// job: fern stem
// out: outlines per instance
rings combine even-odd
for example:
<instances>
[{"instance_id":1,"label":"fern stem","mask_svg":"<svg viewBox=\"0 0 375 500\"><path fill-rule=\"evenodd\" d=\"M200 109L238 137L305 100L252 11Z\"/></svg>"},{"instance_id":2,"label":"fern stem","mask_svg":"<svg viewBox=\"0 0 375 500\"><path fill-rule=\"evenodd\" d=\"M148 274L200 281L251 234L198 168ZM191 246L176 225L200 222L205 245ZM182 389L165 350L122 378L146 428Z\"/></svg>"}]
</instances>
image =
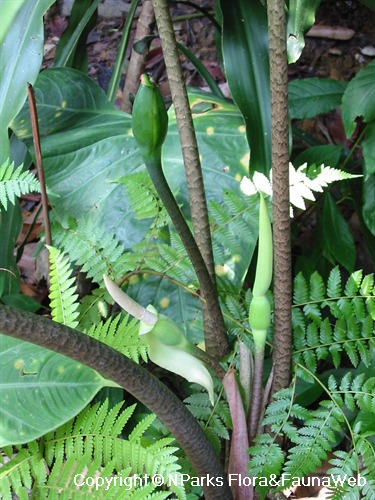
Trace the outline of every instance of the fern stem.
<instances>
[{"instance_id":1,"label":"fern stem","mask_svg":"<svg viewBox=\"0 0 375 500\"><path fill-rule=\"evenodd\" d=\"M153 411L173 434L185 452L198 476L202 477L203 488L206 500L232 500L232 495L223 468L215 452L197 421L178 398L163 384L155 377L146 370L115 350L84 334L40 316L5 306L0 306L0 331L9 336L33 343L67 356L90 367L118 384ZM215 478L221 478L223 482L222 486L208 484L203 479L208 477Z\"/></svg>"}]
</instances>

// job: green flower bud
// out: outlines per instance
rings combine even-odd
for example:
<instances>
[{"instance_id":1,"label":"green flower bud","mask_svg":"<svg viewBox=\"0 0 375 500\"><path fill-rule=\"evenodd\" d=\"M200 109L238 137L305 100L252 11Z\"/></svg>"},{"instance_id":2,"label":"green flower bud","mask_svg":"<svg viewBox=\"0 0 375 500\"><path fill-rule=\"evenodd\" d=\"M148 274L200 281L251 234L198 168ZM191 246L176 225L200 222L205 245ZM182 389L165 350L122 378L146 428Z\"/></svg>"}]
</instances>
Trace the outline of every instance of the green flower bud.
<instances>
[{"instance_id":1,"label":"green flower bud","mask_svg":"<svg viewBox=\"0 0 375 500\"><path fill-rule=\"evenodd\" d=\"M147 74L143 74L141 78L141 83L133 104L132 120L133 134L145 163L150 163L160 162L161 158L161 149L166 137L168 126L168 117L163 98L157 86L151 81Z\"/></svg>"}]
</instances>

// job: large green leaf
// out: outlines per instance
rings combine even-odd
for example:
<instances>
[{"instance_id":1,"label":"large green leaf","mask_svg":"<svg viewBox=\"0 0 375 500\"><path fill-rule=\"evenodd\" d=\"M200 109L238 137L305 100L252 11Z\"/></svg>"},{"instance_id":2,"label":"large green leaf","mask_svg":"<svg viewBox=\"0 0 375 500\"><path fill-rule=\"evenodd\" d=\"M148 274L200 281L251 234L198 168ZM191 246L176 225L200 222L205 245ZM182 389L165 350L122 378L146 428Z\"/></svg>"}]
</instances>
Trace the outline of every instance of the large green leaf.
<instances>
[{"instance_id":1,"label":"large green leaf","mask_svg":"<svg viewBox=\"0 0 375 500\"><path fill-rule=\"evenodd\" d=\"M314 78L298 80L291 81L288 86L289 94L289 112L291 118L300 119L310 118L330 111L334 109L340 105L347 83L345 82L328 79Z\"/></svg>"},{"instance_id":2,"label":"large green leaf","mask_svg":"<svg viewBox=\"0 0 375 500\"><path fill-rule=\"evenodd\" d=\"M42 73L36 82L35 91L38 107L40 133L46 180L50 191L56 195L51 198L57 218L66 226L70 217L80 219L89 213L94 221L99 224L104 223L109 230L114 230L128 248L143 237L147 225L135 221L129 209L123 188L111 182L137 169L143 164L131 132L131 117L114 108L100 88L86 76L76 70L65 68L53 68ZM26 141L31 147L31 132L27 109L24 108L12 125L19 138Z\"/></svg>"},{"instance_id":3,"label":"large green leaf","mask_svg":"<svg viewBox=\"0 0 375 500\"><path fill-rule=\"evenodd\" d=\"M131 209L126 189L112 181L144 167L131 132L131 117L113 107L96 84L80 72L66 68L53 68L43 72L37 80L35 90L40 121L41 142L48 188L55 195L51 197L55 216L68 227L69 217L80 219L89 217L93 223L114 232L124 245L124 249L142 241L151 221L138 221ZM242 118L236 107L207 95L201 94L191 97L200 149L208 199L223 203L225 192L233 192L241 197L240 181L246 173L249 153ZM220 265L233 264L231 279L236 287L240 287L252 255L257 235L257 216L252 217L253 204L244 201L247 223L242 233L249 233L246 245L236 238L238 217L234 217L224 228L239 244L239 255L233 256L233 249L229 246ZM179 190L179 201L187 208L185 179L175 120L171 114L169 133L163 153L164 168L173 190ZM19 138L26 141L32 150L31 133L27 109L23 109L12 125ZM174 317L180 324L194 320L195 310L186 320L185 302L177 296L174 306L180 319Z\"/></svg>"},{"instance_id":4,"label":"large green leaf","mask_svg":"<svg viewBox=\"0 0 375 500\"><path fill-rule=\"evenodd\" d=\"M363 185L363 207L362 212L364 220L367 226L373 235L375 235L375 174L367 175Z\"/></svg>"},{"instance_id":5,"label":"large green leaf","mask_svg":"<svg viewBox=\"0 0 375 500\"><path fill-rule=\"evenodd\" d=\"M320 4L320 0L289 0L289 5L287 29L287 43L288 63L295 63L299 58L305 45L304 35L313 25L315 21L315 14Z\"/></svg>"},{"instance_id":6,"label":"large green leaf","mask_svg":"<svg viewBox=\"0 0 375 500\"><path fill-rule=\"evenodd\" d=\"M368 7L370 9L374 11L375 11L375 0L360 0L361 2L362 3Z\"/></svg>"},{"instance_id":7,"label":"large green leaf","mask_svg":"<svg viewBox=\"0 0 375 500\"><path fill-rule=\"evenodd\" d=\"M55 0L39 0L22 2L18 0L10 1L2 0L0 4L1 11L0 30L0 44L1 48L0 63L0 163L1 166L11 155L8 131L8 125L21 108L25 101L27 93L27 83L34 83L39 72L43 54L43 14ZM11 205L7 212L0 215L0 267L12 272L0 271L0 296L4 294L18 292L18 281L15 261L13 256L14 244L20 232L21 216L19 207ZM16 161L16 166L20 165Z\"/></svg>"},{"instance_id":8,"label":"large green leaf","mask_svg":"<svg viewBox=\"0 0 375 500\"><path fill-rule=\"evenodd\" d=\"M355 122L356 118L362 116L367 123L375 120L375 61L373 61L360 70L357 74L349 83L344 94L342 102L342 117L347 137L351 136L356 126Z\"/></svg>"},{"instance_id":9,"label":"large green leaf","mask_svg":"<svg viewBox=\"0 0 375 500\"><path fill-rule=\"evenodd\" d=\"M0 356L1 372L0 389L1 395L0 418L0 447L24 443L35 439L68 421L83 409L101 388L113 384L91 369L66 357L27 342L23 342L0 334Z\"/></svg>"},{"instance_id":10,"label":"large green leaf","mask_svg":"<svg viewBox=\"0 0 375 500\"><path fill-rule=\"evenodd\" d=\"M325 256L332 262L338 262L347 269L349 273L353 272L355 263L356 251L353 237L346 222L334 201L329 193L326 192L323 209L323 218L321 222L323 230L324 240L323 240Z\"/></svg>"},{"instance_id":11,"label":"large green leaf","mask_svg":"<svg viewBox=\"0 0 375 500\"><path fill-rule=\"evenodd\" d=\"M226 222L227 234L233 236L231 243L225 247L215 255L216 264L226 268L235 287L239 290L242 285L252 257L257 238L258 226L257 222L256 197L252 199L244 195L240 187L240 182L248 173L248 160L249 150L245 134L243 120L237 108L232 104L210 95L197 91L190 91L190 101L203 169L203 174L209 208L211 202L220 203L229 213L230 207L225 206L225 192L229 191L236 194L238 200L243 199L245 214L235 213L233 217ZM163 166L166 177L172 189L178 192L178 202L182 204L182 210L189 219L189 205L183 161L180 151L180 142L174 113L170 112L169 128L167 138L163 148ZM220 238L226 236L215 230L219 221L212 221L217 224L213 228L214 249L221 243ZM246 219L246 225L245 232L239 224L243 214Z\"/></svg>"},{"instance_id":12,"label":"large green leaf","mask_svg":"<svg viewBox=\"0 0 375 500\"><path fill-rule=\"evenodd\" d=\"M258 0L221 0L221 7L223 15L223 39L222 43L225 71L231 93L245 120L248 140L251 148L250 167L251 172L259 171L268 174L271 167L271 114L269 62L268 33L266 9Z\"/></svg>"},{"instance_id":13,"label":"large green leaf","mask_svg":"<svg viewBox=\"0 0 375 500\"><path fill-rule=\"evenodd\" d=\"M55 0L36 0L31 2L24 2L16 14L4 38L1 49L0 66L0 88L1 116L2 127L6 130L7 126L21 108L26 98L28 82L33 84L39 72L43 54L43 15Z\"/></svg>"},{"instance_id":14,"label":"large green leaf","mask_svg":"<svg viewBox=\"0 0 375 500\"><path fill-rule=\"evenodd\" d=\"M321 145L309 147L305 150L296 157L293 163L295 167L301 166L306 162L308 166L313 165L319 166L322 165L333 167L335 167L338 165L341 155L343 151L343 146L339 145Z\"/></svg>"},{"instance_id":15,"label":"large green leaf","mask_svg":"<svg viewBox=\"0 0 375 500\"><path fill-rule=\"evenodd\" d=\"M27 0L18 0L8 1L0 0L0 12L1 16L0 33L0 45L4 37L11 26L17 14L23 5Z\"/></svg>"}]
</instances>

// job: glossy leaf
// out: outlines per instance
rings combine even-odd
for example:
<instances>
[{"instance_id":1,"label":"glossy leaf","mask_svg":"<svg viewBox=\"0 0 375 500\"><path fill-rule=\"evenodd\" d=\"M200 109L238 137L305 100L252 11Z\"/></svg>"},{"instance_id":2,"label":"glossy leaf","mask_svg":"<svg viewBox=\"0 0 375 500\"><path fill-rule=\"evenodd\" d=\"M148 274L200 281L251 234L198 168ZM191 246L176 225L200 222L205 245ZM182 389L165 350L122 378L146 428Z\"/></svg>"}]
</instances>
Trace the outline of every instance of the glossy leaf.
<instances>
[{"instance_id":1,"label":"glossy leaf","mask_svg":"<svg viewBox=\"0 0 375 500\"><path fill-rule=\"evenodd\" d=\"M2 401L0 408L0 446L21 444L37 438L63 424L73 417L82 410L102 387L113 384L91 369L66 357L30 343L0 335L0 363L2 368L0 386Z\"/></svg>"},{"instance_id":2,"label":"glossy leaf","mask_svg":"<svg viewBox=\"0 0 375 500\"><path fill-rule=\"evenodd\" d=\"M310 118L320 114L328 112L336 108L341 104L341 100L347 84L344 82L328 79L314 78L295 80L289 83L289 110L291 118L299 119Z\"/></svg>"},{"instance_id":3,"label":"glossy leaf","mask_svg":"<svg viewBox=\"0 0 375 500\"><path fill-rule=\"evenodd\" d=\"M223 253L220 262L216 259L216 264L226 266L231 269L231 282L240 289L248 269L257 239L258 225L258 213L256 207L256 197L250 199L242 192L240 183L244 176L248 174L248 163L249 151L242 118L236 107L228 101L223 101L212 95L193 90L190 94L190 100L203 170L203 175L209 209L211 200L223 205L226 191L234 193L239 200L243 200L247 210L246 223L246 243L240 239L236 227L236 220L229 220L223 229L237 239L236 250L234 245L230 245L222 249ZM163 169L168 182L173 192L178 192L177 199L185 216L190 219L188 197L180 143L173 108L169 113L169 126L167 138L162 151ZM220 244L221 235L213 228L212 233L215 246Z\"/></svg>"},{"instance_id":4,"label":"glossy leaf","mask_svg":"<svg viewBox=\"0 0 375 500\"><path fill-rule=\"evenodd\" d=\"M313 165L318 166L323 165L332 167L336 167L338 164L343 150L343 146L339 145L322 145L320 146L313 146L307 149L298 155L294 161L294 166L296 167L300 166L305 163L308 165Z\"/></svg>"},{"instance_id":5,"label":"glossy leaf","mask_svg":"<svg viewBox=\"0 0 375 500\"><path fill-rule=\"evenodd\" d=\"M266 9L259 0L221 0L221 7L223 15L223 38L222 42L225 72L232 95L245 120L247 128L246 133L251 150L250 163L251 174L257 171L267 174L271 167L271 115L270 92L268 36Z\"/></svg>"},{"instance_id":6,"label":"glossy leaf","mask_svg":"<svg viewBox=\"0 0 375 500\"><path fill-rule=\"evenodd\" d=\"M40 70L43 54L43 15L55 0L36 0L31 2L24 2L14 18L4 38L1 49L0 66L0 101L2 106L1 114L2 128L6 127L22 107L27 95L27 83L34 83Z\"/></svg>"},{"instance_id":7,"label":"glossy leaf","mask_svg":"<svg viewBox=\"0 0 375 500\"><path fill-rule=\"evenodd\" d=\"M57 45L54 60L54 66L64 66L71 67L86 72L88 67L87 40L88 33L95 27L97 19L97 8L100 0L84 0L79 2L74 2L69 18L67 27L61 37Z\"/></svg>"},{"instance_id":8,"label":"glossy leaf","mask_svg":"<svg viewBox=\"0 0 375 500\"><path fill-rule=\"evenodd\" d=\"M320 4L320 0L289 0L289 6L287 28L287 45L288 63L295 63L299 58L305 45L304 35L313 25L315 21L315 14Z\"/></svg>"},{"instance_id":9,"label":"glossy leaf","mask_svg":"<svg viewBox=\"0 0 375 500\"><path fill-rule=\"evenodd\" d=\"M27 0L14 0L12 1L6 1L1 3L1 14L0 35L0 45L2 41L22 6Z\"/></svg>"},{"instance_id":10,"label":"glossy leaf","mask_svg":"<svg viewBox=\"0 0 375 500\"><path fill-rule=\"evenodd\" d=\"M363 200L364 200L362 212L364 220L368 228L374 236L375 234L375 216L374 218L375 210L375 174L370 174L372 175L367 176L363 185Z\"/></svg>"},{"instance_id":11,"label":"glossy leaf","mask_svg":"<svg viewBox=\"0 0 375 500\"><path fill-rule=\"evenodd\" d=\"M373 61L361 69L353 79L349 82L343 97L342 104L342 117L347 137L350 137L354 131L356 125L355 122L356 118L362 116L365 122L368 123L375 120L375 61Z\"/></svg>"},{"instance_id":12,"label":"glossy leaf","mask_svg":"<svg viewBox=\"0 0 375 500\"><path fill-rule=\"evenodd\" d=\"M367 124L365 138L362 144L363 153L364 159L364 172L367 174L375 174L375 120Z\"/></svg>"},{"instance_id":13,"label":"glossy leaf","mask_svg":"<svg viewBox=\"0 0 375 500\"><path fill-rule=\"evenodd\" d=\"M110 232L114 232L124 245L124 250L142 241L150 224L150 220L137 220L131 208L131 203L123 186L112 182L126 175L145 168L131 132L131 117L113 107L98 86L82 73L68 68L54 68L43 71L35 86L40 123L40 129L46 179L49 190L54 194L51 198L55 216L67 227L70 218L90 220L93 226L104 227ZM242 118L236 107L204 93L193 93L191 100L202 161L207 198L222 204L226 192L233 192L236 199L242 199L245 206L247 244L238 239L238 255L234 260L231 246L225 249L224 261L219 264L232 266L233 272L230 278L236 289L241 286L253 252L257 236L257 217L254 203L247 200L240 188L240 181L247 172L249 152ZM165 173L173 191L179 193L177 202L182 203L185 215L189 215L184 171L175 119L171 110L168 135L163 151L163 162ZM162 283L168 297L170 292L174 298L172 319L189 329L200 308L199 300L188 295L170 284ZM14 132L32 148L28 112L25 107L12 124ZM235 220L230 220L222 230L232 238L237 238ZM155 296L145 302L137 300L145 306L155 302ZM188 296L196 307L187 306L184 296Z\"/></svg>"},{"instance_id":14,"label":"glossy leaf","mask_svg":"<svg viewBox=\"0 0 375 500\"><path fill-rule=\"evenodd\" d=\"M323 211L323 218L321 222L324 238L323 243L326 256L333 262L338 262L348 270L348 272L353 272L354 268L356 252L354 240L352 235L346 222L334 201L328 192L325 196Z\"/></svg>"}]
</instances>

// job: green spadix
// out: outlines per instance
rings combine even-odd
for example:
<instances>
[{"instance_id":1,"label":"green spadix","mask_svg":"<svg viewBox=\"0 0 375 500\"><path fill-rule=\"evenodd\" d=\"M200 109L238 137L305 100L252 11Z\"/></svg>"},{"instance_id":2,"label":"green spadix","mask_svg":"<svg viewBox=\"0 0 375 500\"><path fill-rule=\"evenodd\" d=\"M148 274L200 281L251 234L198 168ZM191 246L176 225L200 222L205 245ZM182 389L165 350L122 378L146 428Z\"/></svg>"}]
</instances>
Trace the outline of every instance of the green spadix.
<instances>
[{"instance_id":1,"label":"green spadix","mask_svg":"<svg viewBox=\"0 0 375 500\"><path fill-rule=\"evenodd\" d=\"M264 349L266 339L267 329L271 320L271 308L266 294L271 284L273 268L273 254L272 231L266 204L263 196L260 192L259 223L259 232L258 255L255 280L253 290L253 298L250 304L249 315L249 323L253 334L255 349Z\"/></svg>"},{"instance_id":2,"label":"green spadix","mask_svg":"<svg viewBox=\"0 0 375 500\"><path fill-rule=\"evenodd\" d=\"M105 285L112 298L128 313L140 320L139 336L148 347L148 354L150 359L157 365L165 369L181 376L190 382L199 384L207 390L212 404L214 403L213 390L213 381L209 372L203 363L194 355L198 348L193 344L187 340L177 325L167 317L163 315L159 315L156 309L151 305L146 308L142 307L132 299L124 292L108 277L104 276Z\"/></svg>"}]
</instances>

